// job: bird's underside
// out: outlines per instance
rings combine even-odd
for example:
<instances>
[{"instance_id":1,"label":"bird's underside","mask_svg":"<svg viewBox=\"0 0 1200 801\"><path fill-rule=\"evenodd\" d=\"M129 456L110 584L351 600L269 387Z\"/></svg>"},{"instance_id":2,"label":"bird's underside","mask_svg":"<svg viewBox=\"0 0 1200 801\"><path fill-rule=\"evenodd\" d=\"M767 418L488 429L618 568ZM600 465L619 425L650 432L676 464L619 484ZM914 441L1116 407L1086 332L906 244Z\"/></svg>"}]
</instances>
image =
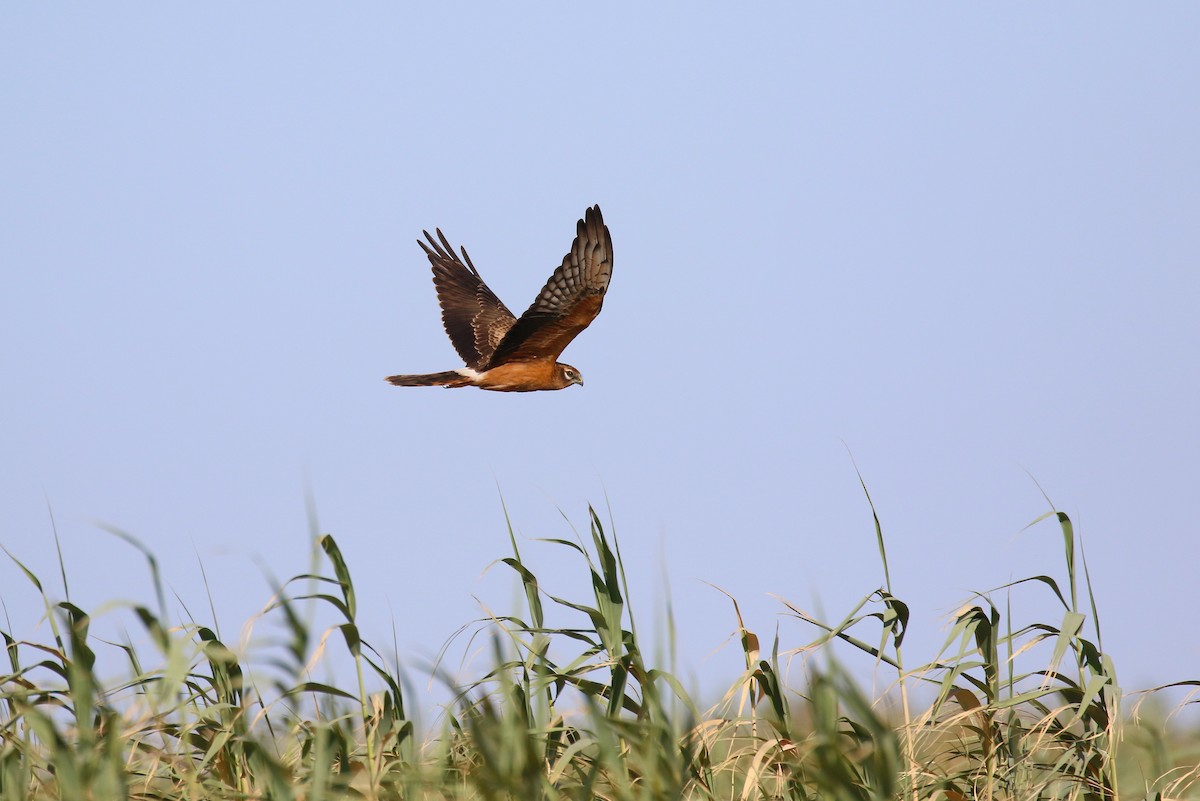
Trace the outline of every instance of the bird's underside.
<instances>
[{"instance_id":1,"label":"bird's underside","mask_svg":"<svg viewBox=\"0 0 1200 801\"><path fill-rule=\"evenodd\" d=\"M584 383L576 370L574 379L565 374L567 369L574 370L551 360L531 361L509 363L481 372L468 368L429 374L391 376L387 380L396 386L441 386L449 388L471 386L494 391L519 392L561 389L576 383Z\"/></svg>"},{"instance_id":2,"label":"bird's underside","mask_svg":"<svg viewBox=\"0 0 1200 801\"><path fill-rule=\"evenodd\" d=\"M386 379L396 386L473 386L488 390L515 392L561 389L583 381L578 369L556 361L564 349L599 313L611 277L612 242L598 206L593 206L577 224L577 235L571 248L531 306L517 319L484 283L463 247L461 260L438 228L436 241L426 230L426 241L417 240L430 260L445 330L467 367L438 373L390 376Z\"/></svg>"}]
</instances>

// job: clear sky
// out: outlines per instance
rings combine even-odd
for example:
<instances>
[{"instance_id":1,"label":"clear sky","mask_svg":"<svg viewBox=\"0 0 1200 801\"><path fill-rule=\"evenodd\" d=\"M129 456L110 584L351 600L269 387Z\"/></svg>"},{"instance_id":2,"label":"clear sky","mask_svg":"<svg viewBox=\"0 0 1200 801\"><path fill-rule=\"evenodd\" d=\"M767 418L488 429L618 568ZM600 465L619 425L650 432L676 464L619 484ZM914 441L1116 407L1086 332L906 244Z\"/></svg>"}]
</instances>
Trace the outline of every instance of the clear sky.
<instances>
[{"instance_id":1,"label":"clear sky","mask_svg":"<svg viewBox=\"0 0 1200 801\"><path fill-rule=\"evenodd\" d=\"M586 526L586 504L611 505L641 615L655 617L669 576L686 672L721 685L741 663L735 647L711 656L736 625L720 586L739 598L751 628L798 646L813 633L784 619L776 595L836 617L882 582L870 514L849 454L863 471L889 542L894 590L915 612L907 660L932 657L948 615L969 593L1040 572L1062 577L1061 539L1052 524L1020 530L1048 508L1030 473L1083 533L1109 648L1127 685L1200 677L1200 634L1175 620L1194 611L1198 556L1200 277L1200 5L1069 3L775 6L458 4L5 4L0 27L0 542L60 593L48 502L58 526L75 603L154 598L142 558L99 526L126 529L156 551L166 579L202 623L210 618L196 557L204 561L227 638L270 595L260 564L282 578L309 568L305 491L344 550L357 581L367 639L390 644L393 620L405 659L430 656L461 623L513 601L510 577L486 566L509 552L500 493L522 538L561 537ZM427 261L413 240L435 225L468 250L490 286L514 311L524 310L569 246L577 219L598 202L614 237L615 271L603 314L563 355L584 374L586 386L529 395L389 387L383 376L461 366L442 330ZM589 586L577 560L531 541L524 553L551 592L579 597ZM0 591L17 636L38 637L39 601L14 565L1 561ZM1038 621L1058 622L1048 594L1031 606Z\"/></svg>"}]
</instances>

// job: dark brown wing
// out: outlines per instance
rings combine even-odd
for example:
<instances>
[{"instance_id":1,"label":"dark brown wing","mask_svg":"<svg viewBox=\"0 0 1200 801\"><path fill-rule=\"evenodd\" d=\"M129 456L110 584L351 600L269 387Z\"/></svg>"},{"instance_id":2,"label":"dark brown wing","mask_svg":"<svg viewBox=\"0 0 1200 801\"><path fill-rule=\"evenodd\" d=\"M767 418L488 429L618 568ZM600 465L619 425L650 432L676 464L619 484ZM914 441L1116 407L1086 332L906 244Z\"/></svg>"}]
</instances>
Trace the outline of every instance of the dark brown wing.
<instances>
[{"instance_id":1,"label":"dark brown wing","mask_svg":"<svg viewBox=\"0 0 1200 801\"><path fill-rule=\"evenodd\" d=\"M586 210L585 218L577 222L577 235L570 250L534 302L505 334L488 363L489 368L508 362L545 358L557 359L565 348L599 313L611 276L613 254L610 232L604 224L599 205Z\"/></svg>"},{"instance_id":2,"label":"dark brown wing","mask_svg":"<svg viewBox=\"0 0 1200 801\"><path fill-rule=\"evenodd\" d=\"M480 369L488 362L497 346L516 321L514 316L486 285L471 262L466 250L462 249L463 259L459 259L440 229L436 229L439 243L426 231L422 231L430 244L417 240L431 262L435 286L442 312L444 327L456 350L470 369Z\"/></svg>"}]
</instances>

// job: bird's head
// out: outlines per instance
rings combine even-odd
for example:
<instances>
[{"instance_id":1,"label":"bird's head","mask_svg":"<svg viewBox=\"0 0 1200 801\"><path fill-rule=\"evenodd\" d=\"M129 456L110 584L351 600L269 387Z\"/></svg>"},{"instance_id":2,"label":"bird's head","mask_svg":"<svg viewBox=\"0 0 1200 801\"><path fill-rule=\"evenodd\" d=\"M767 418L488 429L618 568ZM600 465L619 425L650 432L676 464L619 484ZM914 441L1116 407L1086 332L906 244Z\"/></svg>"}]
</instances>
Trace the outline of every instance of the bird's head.
<instances>
[{"instance_id":1,"label":"bird's head","mask_svg":"<svg viewBox=\"0 0 1200 801\"><path fill-rule=\"evenodd\" d=\"M564 387L574 384L583 385L584 381L579 370L572 366L560 363L558 365L560 372L561 379L565 382Z\"/></svg>"}]
</instances>

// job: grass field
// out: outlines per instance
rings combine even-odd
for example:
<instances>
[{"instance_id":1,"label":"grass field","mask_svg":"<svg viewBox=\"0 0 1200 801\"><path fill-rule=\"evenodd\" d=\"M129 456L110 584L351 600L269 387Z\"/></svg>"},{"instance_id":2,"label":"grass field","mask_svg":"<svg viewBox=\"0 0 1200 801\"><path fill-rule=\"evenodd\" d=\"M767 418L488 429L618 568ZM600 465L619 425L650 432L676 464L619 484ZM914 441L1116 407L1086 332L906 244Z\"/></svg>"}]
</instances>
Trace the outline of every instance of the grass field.
<instances>
[{"instance_id":1,"label":"grass field","mask_svg":"<svg viewBox=\"0 0 1200 801\"><path fill-rule=\"evenodd\" d=\"M588 538L549 542L576 552L581 570L578 598L547 596L509 528L511 555L503 559L525 590L522 611L486 623L492 657L474 681L455 683L445 710L422 710L432 725L418 728L394 654L387 655L362 638L352 575L332 536L320 537L325 571L295 577L280 587L265 613L287 636L251 663L202 625L167 619L160 585L157 609L135 607L133 626L145 632L153 647L118 646L128 667L117 680L99 677L88 611L51 599L39 577L20 566L45 601L53 635L45 642L17 642L5 631L7 663L0 674L0 801L32 799L628 799L1035 799L1200 798L1200 734L1133 717L1134 695L1117 683L1115 667L1103 649L1091 589L1070 519L1053 511L1038 523L1061 528L1064 564L993 594L1038 592L1054 600L1042 623L1014 621L984 593L959 608L941 654L914 659L902 648L910 617L905 603L891 594L890 578L839 621L823 621L786 604L786 612L812 624L821 635L807 644L764 643L744 625L733 601L746 666L719 702L700 708L673 674L647 661L662 648L643 642L628 598L619 546L593 511ZM836 638L847 652L895 679L878 698L865 693L826 645ZM316 682L314 666L336 649L345 651L356 676L348 687ZM588 623L578 628L549 628L545 621L549 606L570 610ZM332 627L311 630L304 609L316 603L337 617ZM803 686L789 686L784 677L792 660L804 660ZM887 554L877 522L879 551L887 577Z\"/></svg>"}]
</instances>

